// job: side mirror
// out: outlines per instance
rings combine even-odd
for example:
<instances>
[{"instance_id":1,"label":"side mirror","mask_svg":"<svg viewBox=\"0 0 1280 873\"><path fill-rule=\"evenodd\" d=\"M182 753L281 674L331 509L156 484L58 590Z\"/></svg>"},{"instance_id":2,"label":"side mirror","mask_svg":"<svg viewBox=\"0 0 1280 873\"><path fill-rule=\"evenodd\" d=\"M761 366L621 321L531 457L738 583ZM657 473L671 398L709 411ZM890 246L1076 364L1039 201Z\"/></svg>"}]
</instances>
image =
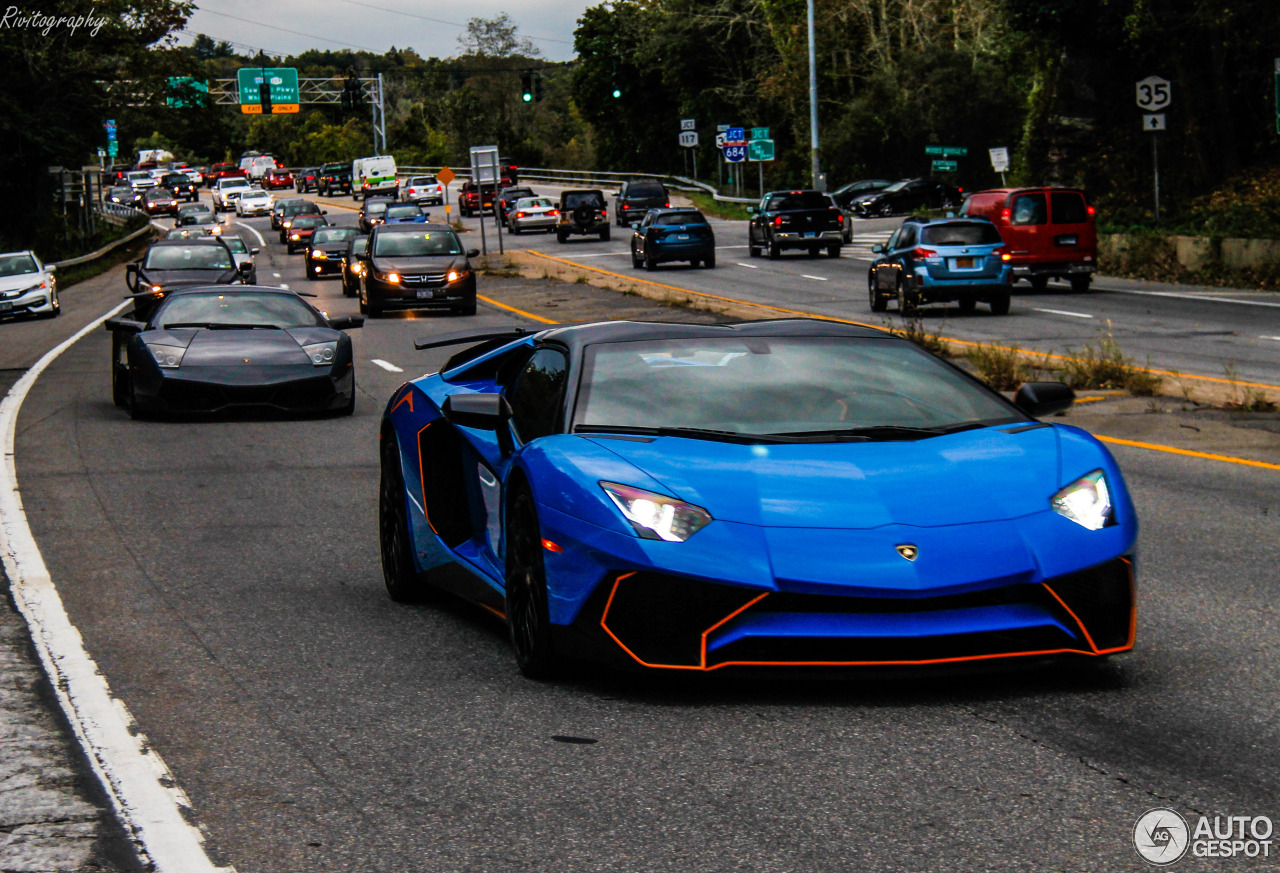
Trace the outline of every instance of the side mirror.
<instances>
[{"instance_id":1,"label":"side mirror","mask_svg":"<svg viewBox=\"0 0 1280 873\"><path fill-rule=\"evenodd\" d=\"M325 215L327 214L327 210L323 210L323 209L319 212L323 215Z\"/></svg>"},{"instance_id":2,"label":"side mirror","mask_svg":"<svg viewBox=\"0 0 1280 873\"><path fill-rule=\"evenodd\" d=\"M454 425L496 432L500 449L504 455L511 453L514 449L508 423L512 416L512 409L504 396L498 393L478 393L474 394L454 394L446 398L441 410L444 419Z\"/></svg>"},{"instance_id":3,"label":"side mirror","mask_svg":"<svg viewBox=\"0 0 1280 873\"><path fill-rule=\"evenodd\" d=\"M253 271L254 265L251 263L246 261L238 265L237 271L242 274L247 275Z\"/></svg>"},{"instance_id":4,"label":"side mirror","mask_svg":"<svg viewBox=\"0 0 1280 873\"><path fill-rule=\"evenodd\" d=\"M329 320L330 327L336 330L346 330L363 327L365 321L364 317L358 316L331 317Z\"/></svg>"},{"instance_id":5,"label":"side mirror","mask_svg":"<svg viewBox=\"0 0 1280 873\"><path fill-rule=\"evenodd\" d=\"M255 255L256 255L260 252L260 248L258 247L254 247L250 248L250 254Z\"/></svg>"},{"instance_id":6,"label":"side mirror","mask_svg":"<svg viewBox=\"0 0 1280 873\"><path fill-rule=\"evenodd\" d=\"M1060 382L1028 382L1021 385L1015 395L1014 402L1016 406L1033 417L1042 418L1067 410L1074 404L1076 394L1067 384Z\"/></svg>"},{"instance_id":7,"label":"side mirror","mask_svg":"<svg viewBox=\"0 0 1280 873\"><path fill-rule=\"evenodd\" d=\"M475 258L480 256L480 250L476 249L467 250L466 254L468 258Z\"/></svg>"},{"instance_id":8,"label":"side mirror","mask_svg":"<svg viewBox=\"0 0 1280 873\"><path fill-rule=\"evenodd\" d=\"M114 333L135 334L140 333L146 329L146 324L135 320L117 316L106 320L103 325L107 331Z\"/></svg>"},{"instance_id":9,"label":"side mirror","mask_svg":"<svg viewBox=\"0 0 1280 873\"><path fill-rule=\"evenodd\" d=\"M755 215L758 211L758 207L754 205L749 205L745 207L747 214Z\"/></svg>"},{"instance_id":10,"label":"side mirror","mask_svg":"<svg viewBox=\"0 0 1280 873\"><path fill-rule=\"evenodd\" d=\"M48 272L53 273L57 271L57 266L52 264L47 264L49 265L45 265L45 268Z\"/></svg>"}]
</instances>

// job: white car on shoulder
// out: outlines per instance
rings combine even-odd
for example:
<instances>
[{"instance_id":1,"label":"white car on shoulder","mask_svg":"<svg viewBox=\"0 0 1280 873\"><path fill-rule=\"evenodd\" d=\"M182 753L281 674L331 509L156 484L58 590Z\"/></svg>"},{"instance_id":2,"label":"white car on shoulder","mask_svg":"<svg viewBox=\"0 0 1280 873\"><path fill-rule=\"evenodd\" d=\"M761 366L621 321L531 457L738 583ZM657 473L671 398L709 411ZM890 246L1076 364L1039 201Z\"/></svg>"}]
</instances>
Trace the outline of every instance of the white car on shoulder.
<instances>
[{"instance_id":1,"label":"white car on shoulder","mask_svg":"<svg viewBox=\"0 0 1280 873\"><path fill-rule=\"evenodd\" d=\"M509 233L517 234L527 230L544 230L548 232L555 232L559 218L559 212L554 201L548 197L528 197L518 199L510 208L507 219Z\"/></svg>"},{"instance_id":2,"label":"white car on shoulder","mask_svg":"<svg viewBox=\"0 0 1280 873\"><path fill-rule=\"evenodd\" d=\"M237 216L241 217L253 215L269 215L274 204L274 199L272 195L264 190L256 188L251 188L240 195L235 202L235 209Z\"/></svg>"},{"instance_id":3,"label":"white car on shoulder","mask_svg":"<svg viewBox=\"0 0 1280 873\"><path fill-rule=\"evenodd\" d=\"M230 211L234 208L236 199L245 193L251 191L252 187L249 181L243 177L229 178L220 178L212 190L212 196L215 213L221 211Z\"/></svg>"},{"instance_id":4,"label":"white car on shoulder","mask_svg":"<svg viewBox=\"0 0 1280 873\"><path fill-rule=\"evenodd\" d=\"M60 310L54 266L45 264L30 250L0 254L0 318L26 314L49 317L58 316Z\"/></svg>"}]
</instances>

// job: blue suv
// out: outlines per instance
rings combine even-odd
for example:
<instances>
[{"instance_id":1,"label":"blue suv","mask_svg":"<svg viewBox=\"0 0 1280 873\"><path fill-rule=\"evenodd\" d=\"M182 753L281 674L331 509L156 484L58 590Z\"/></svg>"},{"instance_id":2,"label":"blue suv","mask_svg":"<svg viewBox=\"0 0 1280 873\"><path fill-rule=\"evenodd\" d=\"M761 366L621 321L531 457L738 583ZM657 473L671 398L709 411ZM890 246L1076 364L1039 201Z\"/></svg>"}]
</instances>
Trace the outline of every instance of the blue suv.
<instances>
[{"instance_id":1,"label":"blue suv","mask_svg":"<svg viewBox=\"0 0 1280 873\"><path fill-rule=\"evenodd\" d=\"M963 313L973 312L978 302L986 302L993 314L1003 315L1009 312L1013 275L1010 256L997 228L988 220L968 218L931 219L912 217L907 219L886 244L873 247L872 252L879 255L870 268L868 282L870 305L874 312L885 311L890 299L896 299L900 313L905 316L915 315L922 304L955 301Z\"/></svg>"}]
</instances>

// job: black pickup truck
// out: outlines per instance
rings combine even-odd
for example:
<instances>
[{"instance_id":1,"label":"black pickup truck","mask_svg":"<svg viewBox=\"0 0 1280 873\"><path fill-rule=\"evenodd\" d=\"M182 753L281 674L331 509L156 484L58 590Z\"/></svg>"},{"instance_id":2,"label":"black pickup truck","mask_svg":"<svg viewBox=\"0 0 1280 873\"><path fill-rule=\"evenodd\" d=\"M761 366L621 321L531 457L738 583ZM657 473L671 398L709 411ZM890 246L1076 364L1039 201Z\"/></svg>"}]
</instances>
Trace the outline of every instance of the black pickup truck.
<instances>
[{"instance_id":1,"label":"black pickup truck","mask_svg":"<svg viewBox=\"0 0 1280 873\"><path fill-rule=\"evenodd\" d=\"M331 196L338 193L350 194L352 189L352 166L348 163L331 163L323 166L317 175L317 191L320 196Z\"/></svg>"},{"instance_id":2,"label":"black pickup truck","mask_svg":"<svg viewBox=\"0 0 1280 873\"><path fill-rule=\"evenodd\" d=\"M752 216L749 225L749 254L757 258L766 248L771 259L777 259L783 249L806 248L811 257L817 256L820 250L825 248L829 257L839 257L842 244L845 216L826 193L814 190L793 190L767 192L758 207L747 207Z\"/></svg>"}]
</instances>

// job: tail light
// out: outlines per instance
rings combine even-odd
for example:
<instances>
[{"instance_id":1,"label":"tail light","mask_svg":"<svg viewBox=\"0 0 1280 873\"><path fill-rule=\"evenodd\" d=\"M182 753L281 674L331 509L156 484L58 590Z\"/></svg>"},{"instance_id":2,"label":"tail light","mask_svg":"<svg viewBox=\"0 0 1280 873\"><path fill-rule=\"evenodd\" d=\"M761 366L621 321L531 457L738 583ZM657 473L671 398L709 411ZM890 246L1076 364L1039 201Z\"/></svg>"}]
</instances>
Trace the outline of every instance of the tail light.
<instances>
[{"instance_id":1,"label":"tail light","mask_svg":"<svg viewBox=\"0 0 1280 873\"><path fill-rule=\"evenodd\" d=\"M625 211L625 210L629 210L629 205L625 203L621 205L621 209Z\"/></svg>"},{"instance_id":2,"label":"tail light","mask_svg":"<svg viewBox=\"0 0 1280 873\"><path fill-rule=\"evenodd\" d=\"M936 257L938 255L935 251L917 247L912 252L913 256L923 259L932 258Z\"/></svg>"},{"instance_id":3,"label":"tail light","mask_svg":"<svg viewBox=\"0 0 1280 873\"><path fill-rule=\"evenodd\" d=\"M837 212L836 220L838 224L842 224L844 220L844 216L843 213Z\"/></svg>"},{"instance_id":4,"label":"tail light","mask_svg":"<svg viewBox=\"0 0 1280 873\"><path fill-rule=\"evenodd\" d=\"M607 208L605 208L601 210L601 216L603 217L607 217L608 213L608 212Z\"/></svg>"},{"instance_id":5,"label":"tail light","mask_svg":"<svg viewBox=\"0 0 1280 873\"><path fill-rule=\"evenodd\" d=\"M665 204L664 202L664 208L670 208L671 205L670 202L666 202Z\"/></svg>"},{"instance_id":6,"label":"tail light","mask_svg":"<svg viewBox=\"0 0 1280 873\"><path fill-rule=\"evenodd\" d=\"M1095 208L1092 206L1087 206L1086 209L1088 216L1094 216L1096 212Z\"/></svg>"},{"instance_id":7,"label":"tail light","mask_svg":"<svg viewBox=\"0 0 1280 873\"><path fill-rule=\"evenodd\" d=\"M553 217L558 217L560 212L556 209L552 209L548 214Z\"/></svg>"},{"instance_id":8,"label":"tail light","mask_svg":"<svg viewBox=\"0 0 1280 873\"><path fill-rule=\"evenodd\" d=\"M1005 247L1001 246L992 251L992 255L998 255L1002 261L1007 261L1011 260L1011 255Z\"/></svg>"},{"instance_id":9,"label":"tail light","mask_svg":"<svg viewBox=\"0 0 1280 873\"><path fill-rule=\"evenodd\" d=\"M525 217L525 213L523 212L517 212L515 216L516 218L520 218Z\"/></svg>"},{"instance_id":10,"label":"tail light","mask_svg":"<svg viewBox=\"0 0 1280 873\"><path fill-rule=\"evenodd\" d=\"M782 216L776 216L774 222L775 227L780 227L783 222Z\"/></svg>"},{"instance_id":11,"label":"tail light","mask_svg":"<svg viewBox=\"0 0 1280 873\"><path fill-rule=\"evenodd\" d=\"M1001 216L1002 220L1007 221L1011 219L1012 212L1010 207L1006 207L1001 210Z\"/></svg>"}]
</instances>

